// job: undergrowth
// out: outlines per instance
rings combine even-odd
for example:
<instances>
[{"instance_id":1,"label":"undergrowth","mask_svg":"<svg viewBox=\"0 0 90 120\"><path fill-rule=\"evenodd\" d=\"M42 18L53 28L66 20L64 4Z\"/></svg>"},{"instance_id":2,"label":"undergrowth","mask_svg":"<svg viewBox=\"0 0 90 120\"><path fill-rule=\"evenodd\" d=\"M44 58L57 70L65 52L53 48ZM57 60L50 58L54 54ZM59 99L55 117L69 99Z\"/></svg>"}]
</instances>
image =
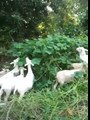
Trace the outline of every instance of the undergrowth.
<instances>
[{"instance_id":1,"label":"undergrowth","mask_svg":"<svg viewBox=\"0 0 90 120\"><path fill-rule=\"evenodd\" d=\"M85 78L79 79L72 82L66 85L60 87L59 85L57 89L58 90L53 90L53 88L50 90L49 88L43 89L40 91L35 91L34 88L30 92L26 93L23 99L19 101L17 95L13 96L11 96L11 101L10 101L4 106L0 106L0 120L87 120L88 118L88 96L87 92L88 88L88 82L87 77Z\"/></svg>"}]
</instances>

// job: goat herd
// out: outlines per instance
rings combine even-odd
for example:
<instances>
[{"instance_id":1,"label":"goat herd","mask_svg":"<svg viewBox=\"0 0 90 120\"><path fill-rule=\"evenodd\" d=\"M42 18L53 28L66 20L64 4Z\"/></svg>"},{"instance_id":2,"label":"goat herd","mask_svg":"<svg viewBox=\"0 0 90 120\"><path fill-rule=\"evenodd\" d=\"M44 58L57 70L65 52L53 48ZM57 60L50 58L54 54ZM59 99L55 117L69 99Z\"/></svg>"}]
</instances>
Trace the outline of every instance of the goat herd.
<instances>
[{"instance_id":1,"label":"goat herd","mask_svg":"<svg viewBox=\"0 0 90 120\"><path fill-rule=\"evenodd\" d=\"M4 102L5 101L7 101L9 96L12 90L14 95L16 92L16 90L19 94L19 99L21 99L24 95L25 93L31 89L32 89L34 82L34 76L33 72L31 68L31 64L33 66L32 62L31 61L27 56L26 58L26 62L25 66L27 66L28 70L28 71L26 75L27 76L24 76L24 72L25 68L23 67L19 67L17 63L18 63L20 58L15 59L14 61L9 64L14 64L14 69L10 71L2 71L1 70L0 75L0 101L3 94L4 92L5 94ZM59 82L62 86L65 82L68 82L72 80L73 80L74 76L76 72L85 71L88 69L88 55L85 53L89 51L88 50L82 47L78 47L76 50L78 51L80 59L84 62L80 63L73 63L72 65L73 69L71 70L64 70L57 72L56 77L56 82L54 86L54 90L57 86Z\"/></svg>"}]
</instances>

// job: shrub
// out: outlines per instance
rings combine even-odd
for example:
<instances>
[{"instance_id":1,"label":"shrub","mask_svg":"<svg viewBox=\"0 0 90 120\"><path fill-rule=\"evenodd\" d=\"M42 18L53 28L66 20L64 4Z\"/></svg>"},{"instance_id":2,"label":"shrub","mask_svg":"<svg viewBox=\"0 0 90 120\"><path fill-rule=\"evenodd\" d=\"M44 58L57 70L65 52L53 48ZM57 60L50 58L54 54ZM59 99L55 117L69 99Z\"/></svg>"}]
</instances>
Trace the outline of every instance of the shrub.
<instances>
[{"instance_id":1,"label":"shrub","mask_svg":"<svg viewBox=\"0 0 90 120\"><path fill-rule=\"evenodd\" d=\"M48 37L46 38L38 38L38 41L37 39L31 40L26 39L24 42L20 43L14 42L14 43L9 51L10 55L14 56L15 57L19 57L21 58L21 62L20 60L19 65L23 65L25 62L25 57L28 56L32 61L35 65L33 68L33 69L35 76L36 79L39 83L38 82L37 86L41 86L40 88L46 87L50 86L55 78L56 72L62 69L66 69L70 68L70 64L74 62L80 62L79 56L76 50L76 49L78 46L82 46L86 48L87 48L87 40L86 38L83 40L79 38L80 39L70 38L68 37L55 34L56 35L48 35Z\"/></svg>"}]
</instances>

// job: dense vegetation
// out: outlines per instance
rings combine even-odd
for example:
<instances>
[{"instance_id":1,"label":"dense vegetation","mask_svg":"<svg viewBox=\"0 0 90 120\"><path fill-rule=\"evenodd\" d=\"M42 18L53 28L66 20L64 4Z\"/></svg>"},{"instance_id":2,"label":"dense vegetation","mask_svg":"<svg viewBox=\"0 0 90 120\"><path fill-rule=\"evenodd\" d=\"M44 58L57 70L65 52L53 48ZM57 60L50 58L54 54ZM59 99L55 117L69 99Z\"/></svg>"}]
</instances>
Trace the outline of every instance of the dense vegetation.
<instances>
[{"instance_id":1,"label":"dense vegetation","mask_svg":"<svg viewBox=\"0 0 90 120\"><path fill-rule=\"evenodd\" d=\"M35 91L34 89L23 98L23 100L19 101L18 100L15 96L14 99L5 106L0 107L0 118L1 120L5 120L6 118L16 120L83 120L81 119L86 120L88 119L88 113L87 106L88 108L87 97L88 99L87 92L87 78L83 78L75 81L74 82L62 87L59 89L55 91L54 90L44 89L39 91Z\"/></svg>"},{"instance_id":2,"label":"dense vegetation","mask_svg":"<svg viewBox=\"0 0 90 120\"><path fill-rule=\"evenodd\" d=\"M10 0L4 1L6 0L1 0L0 3L0 63L0 69L3 67L11 69L13 68L9 64L14 58L19 57L21 58L18 66L23 66L25 63L25 57L27 56L31 59L34 64L32 68L35 76L35 83L33 89L28 93L25 96L21 101L18 101L18 95L14 96L11 96L9 102L4 106L0 106L0 119L3 120L43 120L87 120L88 115L87 111L88 105L88 95L87 91L88 87L88 77L87 73L75 77L75 81L63 86L62 87L58 86L57 90L52 90L55 83L55 76L57 71L65 69L71 69L71 63L76 62L81 62L78 54L76 50L77 47L82 46L88 49L88 13L87 0L47 0L36 0ZM50 1L51 3L50 5L54 11L50 13L46 10L46 6L47 6Z\"/></svg>"}]
</instances>

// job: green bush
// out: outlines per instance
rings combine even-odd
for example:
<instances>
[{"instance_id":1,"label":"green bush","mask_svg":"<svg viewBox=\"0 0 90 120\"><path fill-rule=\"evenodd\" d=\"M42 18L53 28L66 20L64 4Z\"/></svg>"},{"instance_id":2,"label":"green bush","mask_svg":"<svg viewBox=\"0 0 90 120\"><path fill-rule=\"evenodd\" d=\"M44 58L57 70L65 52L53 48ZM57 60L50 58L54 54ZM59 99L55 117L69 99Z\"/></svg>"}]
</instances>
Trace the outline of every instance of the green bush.
<instances>
[{"instance_id":1,"label":"green bush","mask_svg":"<svg viewBox=\"0 0 90 120\"><path fill-rule=\"evenodd\" d=\"M28 56L32 61L35 65L33 68L33 71L35 75L35 79L37 80L38 84L36 84L36 88L38 88L38 86L40 86L39 89L42 89L44 87L52 86L53 80L55 80L55 78L56 72L62 69L66 69L70 68L70 64L74 62L80 62L79 56L77 50L76 52L76 48L79 46L82 46L86 48L87 48L87 41L86 37L85 40L83 37L83 40L79 38L77 39L73 38L69 38L65 36L58 35L54 34L56 35L48 35L48 37L46 38L38 38L38 41L37 39L31 40L26 39L24 42L20 43L16 43L15 41L14 45L13 43L11 49L9 50L10 56L19 57L21 58L21 62L20 60L19 65L21 65L25 64L25 57Z\"/></svg>"}]
</instances>

